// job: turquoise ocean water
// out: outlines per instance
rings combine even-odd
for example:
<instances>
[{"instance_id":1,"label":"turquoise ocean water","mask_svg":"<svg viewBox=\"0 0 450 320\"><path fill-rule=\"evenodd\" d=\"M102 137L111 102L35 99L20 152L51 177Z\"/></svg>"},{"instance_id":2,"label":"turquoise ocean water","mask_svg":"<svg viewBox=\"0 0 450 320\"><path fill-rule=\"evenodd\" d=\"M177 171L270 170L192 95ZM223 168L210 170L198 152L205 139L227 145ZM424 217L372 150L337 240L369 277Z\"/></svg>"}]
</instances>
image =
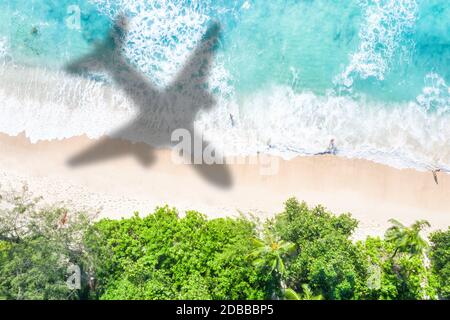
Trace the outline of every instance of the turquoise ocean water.
<instances>
[{"instance_id":1,"label":"turquoise ocean water","mask_svg":"<svg viewBox=\"0 0 450 320\"><path fill-rule=\"evenodd\" d=\"M67 63L91 51L96 42L105 38L114 18L122 11L131 19L124 55L157 86L164 87L182 66L208 25L213 21L219 22L223 28L209 84L218 102L212 110L199 115L196 124L212 142L222 145L225 153L248 154L262 151L289 157L299 154L308 155L323 151L331 138L335 138L340 155L370 159L395 166L425 169L436 166L450 169L450 2L446 0L206 0L199 1L174 0L0 0L0 57L3 68L38 68L47 72L61 72ZM23 131L33 140L61 138L85 133L92 137L97 137L112 130L122 119L133 112L126 102L90 97L66 109L55 102L62 100L58 95L76 94L76 82L49 81L45 79L21 81L20 98L0 87L0 131L13 134ZM33 81L47 87L44 99L26 91L36 90ZM99 94L101 90L94 84L82 96Z\"/></svg>"}]
</instances>

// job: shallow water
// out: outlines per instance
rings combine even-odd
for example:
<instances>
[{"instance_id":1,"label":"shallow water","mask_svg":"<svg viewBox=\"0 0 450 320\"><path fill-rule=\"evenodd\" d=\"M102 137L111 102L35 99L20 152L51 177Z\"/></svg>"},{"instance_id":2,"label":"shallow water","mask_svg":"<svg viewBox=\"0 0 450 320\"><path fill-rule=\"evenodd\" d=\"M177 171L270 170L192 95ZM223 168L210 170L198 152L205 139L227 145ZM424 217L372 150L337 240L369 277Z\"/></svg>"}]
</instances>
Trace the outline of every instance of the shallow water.
<instances>
[{"instance_id":1,"label":"shallow water","mask_svg":"<svg viewBox=\"0 0 450 320\"><path fill-rule=\"evenodd\" d=\"M148 0L3 0L0 4L0 56L4 62L3 79L0 91L0 131L13 134L24 130L33 141L60 138L85 133L92 137L98 137L132 118L134 111L128 100L119 94L107 99L101 84L93 83L79 90L81 80L64 76L61 70L69 62L91 51L97 42L105 38L114 18L121 11L132 17L124 53L134 66L146 74L149 80L161 88L170 82L198 42L207 26L214 20L221 24L222 32L214 66L209 78L209 89L218 101L213 109L199 114L195 123L208 139L230 154L250 154L260 151L291 157L300 154L312 154L323 151L334 136L341 156L371 159L395 166L425 169L436 166L450 169L450 3L446 0L297 0L250 1L236 0L204 1L170 0L164 2ZM35 72L32 78L17 82L21 89L7 90L12 66L38 67L54 71L58 81L50 81L48 72ZM155 133L159 129L158 122L163 115L154 113L154 121L147 124ZM36 95L37 82L45 95ZM71 95L76 103L67 103ZM153 143L151 136L144 142Z\"/></svg>"}]
</instances>

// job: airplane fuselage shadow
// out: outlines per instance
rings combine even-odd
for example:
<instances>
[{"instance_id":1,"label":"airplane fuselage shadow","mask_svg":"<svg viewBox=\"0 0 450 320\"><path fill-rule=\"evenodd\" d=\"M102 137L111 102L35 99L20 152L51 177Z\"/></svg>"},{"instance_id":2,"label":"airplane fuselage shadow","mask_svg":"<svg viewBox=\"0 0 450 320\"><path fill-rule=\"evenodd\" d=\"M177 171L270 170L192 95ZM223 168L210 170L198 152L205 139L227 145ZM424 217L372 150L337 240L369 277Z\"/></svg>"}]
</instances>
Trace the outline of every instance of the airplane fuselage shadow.
<instances>
[{"instance_id":1,"label":"airplane fuselage shadow","mask_svg":"<svg viewBox=\"0 0 450 320\"><path fill-rule=\"evenodd\" d=\"M194 127L194 121L199 111L211 109L215 103L215 99L207 89L207 83L220 30L219 24L214 24L209 27L203 38L173 82L163 90L156 89L146 76L131 65L122 54L122 48L127 30L127 20L123 17L118 17L107 39L90 54L66 66L66 71L73 74L83 75L93 70L106 73L112 80L114 86L121 90L137 109L137 115L131 122L115 131L92 146L67 160L67 164L72 167L77 167L129 154L133 154L143 166L149 166L153 163L155 155L152 147L145 148L141 143L134 144L127 141L140 142L150 144L154 147L170 147L175 144L171 139L172 132L176 129L186 129L192 138L199 136ZM231 173L226 165L218 164L202 164L191 165L195 170L209 182L219 187L227 188L232 185ZM193 155L185 152L187 158L192 164ZM203 141L204 148L208 143Z\"/></svg>"}]
</instances>

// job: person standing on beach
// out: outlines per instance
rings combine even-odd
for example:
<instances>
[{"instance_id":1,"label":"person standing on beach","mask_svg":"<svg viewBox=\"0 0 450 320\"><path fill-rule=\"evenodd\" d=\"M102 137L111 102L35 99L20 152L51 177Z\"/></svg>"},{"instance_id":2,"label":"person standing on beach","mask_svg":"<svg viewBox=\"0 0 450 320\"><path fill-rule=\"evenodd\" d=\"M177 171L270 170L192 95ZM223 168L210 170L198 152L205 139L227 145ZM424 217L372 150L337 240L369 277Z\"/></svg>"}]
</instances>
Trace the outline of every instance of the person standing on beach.
<instances>
[{"instance_id":1,"label":"person standing on beach","mask_svg":"<svg viewBox=\"0 0 450 320\"><path fill-rule=\"evenodd\" d=\"M433 169L432 172L435 183L438 184L438 182L437 173L441 171L441 169Z\"/></svg>"}]
</instances>

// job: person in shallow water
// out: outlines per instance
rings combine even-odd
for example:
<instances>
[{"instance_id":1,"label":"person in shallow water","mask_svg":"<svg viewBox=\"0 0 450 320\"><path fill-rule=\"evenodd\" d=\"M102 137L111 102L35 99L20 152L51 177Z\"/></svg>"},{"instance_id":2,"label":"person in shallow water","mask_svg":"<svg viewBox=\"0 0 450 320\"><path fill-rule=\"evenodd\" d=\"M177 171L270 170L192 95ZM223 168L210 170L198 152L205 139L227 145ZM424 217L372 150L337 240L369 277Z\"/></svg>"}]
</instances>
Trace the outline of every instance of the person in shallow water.
<instances>
[{"instance_id":1,"label":"person in shallow water","mask_svg":"<svg viewBox=\"0 0 450 320\"><path fill-rule=\"evenodd\" d=\"M331 139L329 143L329 145L326 150L326 151L315 154L318 155L324 155L329 154L336 155L337 151L337 149L335 145L335 140L333 139Z\"/></svg>"},{"instance_id":2,"label":"person in shallow water","mask_svg":"<svg viewBox=\"0 0 450 320\"><path fill-rule=\"evenodd\" d=\"M234 119L232 114L231 113L229 114L232 127L234 127L235 123Z\"/></svg>"},{"instance_id":3,"label":"person in shallow water","mask_svg":"<svg viewBox=\"0 0 450 320\"><path fill-rule=\"evenodd\" d=\"M331 139L328 147L326 153L336 155L337 151L337 149L334 142L334 139Z\"/></svg>"},{"instance_id":4,"label":"person in shallow water","mask_svg":"<svg viewBox=\"0 0 450 320\"><path fill-rule=\"evenodd\" d=\"M37 27L35 26L33 26L30 33L32 34L30 35L36 36L38 35L39 31Z\"/></svg>"}]
</instances>

